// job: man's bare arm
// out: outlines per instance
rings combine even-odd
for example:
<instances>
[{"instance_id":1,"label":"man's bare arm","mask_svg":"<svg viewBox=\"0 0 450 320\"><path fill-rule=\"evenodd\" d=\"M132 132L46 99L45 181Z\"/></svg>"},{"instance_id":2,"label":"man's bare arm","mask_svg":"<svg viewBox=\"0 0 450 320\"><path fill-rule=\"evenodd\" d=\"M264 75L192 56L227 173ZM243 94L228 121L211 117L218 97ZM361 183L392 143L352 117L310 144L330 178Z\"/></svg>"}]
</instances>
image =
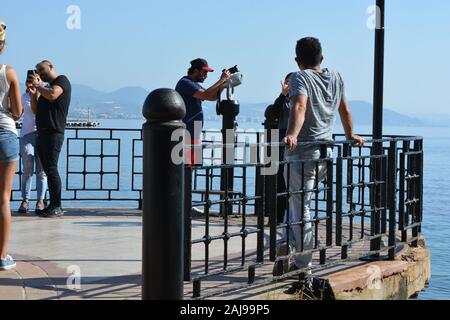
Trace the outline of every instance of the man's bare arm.
<instances>
[{"instance_id":1,"label":"man's bare arm","mask_svg":"<svg viewBox=\"0 0 450 320\"><path fill-rule=\"evenodd\" d=\"M55 85L51 87L45 87L41 86L37 87L37 91L40 92L38 93L48 100L53 102L54 101L55 101L62 95L64 91L60 86Z\"/></svg>"},{"instance_id":2,"label":"man's bare arm","mask_svg":"<svg viewBox=\"0 0 450 320\"><path fill-rule=\"evenodd\" d=\"M194 94L194 98L205 101L217 101L218 94L224 82L219 81L210 88L204 91L200 90L198 91Z\"/></svg>"},{"instance_id":3,"label":"man's bare arm","mask_svg":"<svg viewBox=\"0 0 450 320\"><path fill-rule=\"evenodd\" d=\"M357 142L357 145L361 146L365 144L365 139L359 136L354 134L353 130L353 126L352 113L351 113L349 105L345 97L344 97L341 102L339 109L339 112L341 120L345 133L347 139L350 140Z\"/></svg>"},{"instance_id":4,"label":"man's bare arm","mask_svg":"<svg viewBox=\"0 0 450 320\"><path fill-rule=\"evenodd\" d=\"M229 71L225 70L222 74L222 75L219 81L217 82L212 86L206 90L199 90L199 91L195 93L193 97L200 100L209 101L217 101L218 95L224 83L229 79L231 75Z\"/></svg>"},{"instance_id":5,"label":"man's bare arm","mask_svg":"<svg viewBox=\"0 0 450 320\"><path fill-rule=\"evenodd\" d=\"M303 127L305 120L305 113L306 115L308 97L303 95L299 95L292 98L292 104L291 109L290 122L288 131L287 135L284 140L284 141L288 146L291 151L294 151L297 147L297 143L298 137Z\"/></svg>"},{"instance_id":6,"label":"man's bare arm","mask_svg":"<svg viewBox=\"0 0 450 320\"><path fill-rule=\"evenodd\" d=\"M34 87L31 89L29 89L30 93L30 97L31 109L34 114L37 114L38 110L38 100L40 95ZM34 88L34 92L33 90Z\"/></svg>"}]
</instances>

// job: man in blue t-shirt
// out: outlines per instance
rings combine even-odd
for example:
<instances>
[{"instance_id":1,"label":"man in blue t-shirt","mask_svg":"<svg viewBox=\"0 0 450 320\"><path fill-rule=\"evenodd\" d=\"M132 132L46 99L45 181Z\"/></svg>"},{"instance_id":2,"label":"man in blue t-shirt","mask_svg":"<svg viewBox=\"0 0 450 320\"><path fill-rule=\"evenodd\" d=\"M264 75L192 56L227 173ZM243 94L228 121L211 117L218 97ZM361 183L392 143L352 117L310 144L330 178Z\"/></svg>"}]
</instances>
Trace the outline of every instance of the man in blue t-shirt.
<instances>
[{"instance_id":1,"label":"man in blue t-shirt","mask_svg":"<svg viewBox=\"0 0 450 320\"><path fill-rule=\"evenodd\" d=\"M208 66L207 60L201 58L191 61L191 66L188 71L188 75L182 78L178 83L175 89L183 98L186 106L186 117L182 120L186 125L187 129L190 134L190 141L186 141L186 144L195 145L201 144L201 132L203 127L204 117L202 106L202 101L217 101L223 84L232 76L228 70L224 70L219 81L208 89L204 89L200 84L206 80L209 72L214 72L214 70ZM187 150L186 154L187 164L194 164L195 160L194 153L190 154L190 150Z\"/></svg>"}]
</instances>

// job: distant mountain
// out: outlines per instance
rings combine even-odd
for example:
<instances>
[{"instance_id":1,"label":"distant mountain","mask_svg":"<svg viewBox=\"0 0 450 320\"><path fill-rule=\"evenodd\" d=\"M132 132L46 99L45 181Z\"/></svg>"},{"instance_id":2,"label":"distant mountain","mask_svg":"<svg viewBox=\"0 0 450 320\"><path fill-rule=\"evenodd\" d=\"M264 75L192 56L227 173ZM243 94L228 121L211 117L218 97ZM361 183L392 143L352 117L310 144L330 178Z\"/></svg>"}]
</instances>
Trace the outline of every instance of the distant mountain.
<instances>
[{"instance_id":1,"label":"distant mountain","mask_svg":"<svg viewBox=\"0 0 450 320\"><path fill-rule=\"evenodd\" d=\"M104 99L104 93L96 90L88 86L82 85L72 85L72 101L77 103L84 104L92 104L101 103Z\"/></svg>"},{"instance_id":2,"label":"distant mountain","mask_svg":"<svg viewBox=\"0 0 450 320\"><path fill-rule=\"evenodd\" d=\"M125 118L142 119L142 105L149 93L146 89L139 87L125 87L109 93L99 91L84 85L74 84L72 87L72 93L71 118L85 118L87 115L87 109L90 108L93 117L102 118ZM450 126L450 115L423 115L409 116L398 113L389 109L384 109L384 124L390 126L418 126L435 125ZM241 102L241 111L238 117L238 121L245 122L252 122L261 124L264 120L264 114L267 107L272 102L252 103ZM371 104L363 101L354 100L349 102L355 123L359 125L372 125L372 119L373 109ZM216 103L204 102L205 117L209 120L222 120L216 113Z\"/></svg>"},{"instance_id":3,"label":"distant mountain","mask_svg":"<svg viewBox=\"0 0 450 320\"><path fill-rule=\"evenodd\" d=\"M139 112L141 112L142 106L145 100L149 93L148 91L142 88L138 87L125 87L120 89L106 95L107 98L113 101L127 105L131 106L131 107L135 106L139 106Z\"/></svg>"},{"instance_id":4,"label":"distant mountain","mask_svg":"<svg viewBox=\"0 0 450 320\"><path fill-rule=\"evenodd\" d=\"M360 125L373 125L373 105L369 103L362 101L349 101L349 102L353 116L354 122ZM389 126L422 126L426 124L422 121L412 116L407 116L385 108L383 116L384 117L383 124Z\"/></svg>"},{"instance_id":5,"label":"distant mountain","mask_svg":"<svg viewBox=\"0 0 450 320\"><path fill-rule=\"evenodd\" d=\"M362 101L349 101L353 117L353 120L355 124L367 126L371 126L373 121L373 109L372 104ZM393 126L422 126L426 124L424 122L414 117L404 115L388 109L384 109L384 125ZM251 122L264 122L264 115L266 108L272 103L241 103L241 111L238 120L243 118L246 119L252 119ZM215 117L215 107L207 103L208 108L205 108L205 114L211 118Z\"/></svg>"},{"instance_id":6,"label":"distant mountain","mask_svg":"<svg viewBox=\"0 0 450 320\"><path fill-rule=\"evenodd\" d=\"M149 92L143 88L137 87L125 87L110 93L101 92L87 86L74 84L72 88L72 94L71 117L81 117L85 116L87 108L90 108L93 116L99 118L142 118L142 106Z\"/></svg>"}]
</instances>

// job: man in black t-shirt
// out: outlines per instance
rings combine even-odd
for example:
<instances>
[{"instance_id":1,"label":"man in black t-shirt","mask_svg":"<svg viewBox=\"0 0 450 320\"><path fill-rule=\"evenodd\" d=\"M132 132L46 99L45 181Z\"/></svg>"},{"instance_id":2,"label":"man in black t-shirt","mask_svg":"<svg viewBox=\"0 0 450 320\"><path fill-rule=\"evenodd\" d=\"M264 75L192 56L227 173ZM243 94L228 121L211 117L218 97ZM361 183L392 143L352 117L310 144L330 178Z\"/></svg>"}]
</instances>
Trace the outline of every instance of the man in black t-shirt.
<instances>
[{"instance_id":1,"label":"man in black t-shirt","mask_svg":"<svg viewBox=\"0 0 450 320\"><path fill-rule=\"evenodd\" d=\"M48 179L48 187L50 195L50 205L42 211L35 212L40 216L52 218L63 216L63 211L61 207L61 181L58 169L58 162L64 139L64 135L71 98L71 85L66 76L58 75L52 63L46 60L44 60L36 66L36 75L31 77L28 85L31 96L31 104L33 112L36 114L36 124L38 133L37 142L36 141L38 154Z\"/></svg>"}]
</instances>

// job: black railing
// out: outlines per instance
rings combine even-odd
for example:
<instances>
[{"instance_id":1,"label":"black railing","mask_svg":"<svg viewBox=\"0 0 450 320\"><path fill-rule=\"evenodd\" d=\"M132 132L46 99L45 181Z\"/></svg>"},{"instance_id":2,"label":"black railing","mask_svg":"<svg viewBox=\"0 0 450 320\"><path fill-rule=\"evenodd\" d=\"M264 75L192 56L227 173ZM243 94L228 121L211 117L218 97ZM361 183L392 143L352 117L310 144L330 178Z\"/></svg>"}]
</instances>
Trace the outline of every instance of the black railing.
<instances>
[{"instance_id":1,"label":"black railing","mask_svg":"<svg viewBox=\"0 0 450 320\"><path fill-rule=\"evenodd\" d=\"M63 185L62 200L72 206L78 206L79 204L99 206L116 205L142 208L142 176L143 172L142 163L142 129L91 128L79 126L81 127L69 127L66 131L66 140L62 152L59 167ZM22 200L21 194L22 180L22 162L19 160L11 200L17 202ZM263 139L263 132L249 132L239 131L236 136L236 143L254 141L258 143ZM221 155L215 147L204 153L204 161L209 164L220 163ZM221 143L221 131L204 131L203 136L205 143ZM244 163L248 161L242 149L236 153L236 163ZM34 198L36 189L34 187L32 195ZM238 174L235 179L243 179ZM221 177L219 173L214 179ZM35 187L35 181L33 176L33 184Z\"/></svg>"},{"instance_id":2,"label":"black railing","mask_svg":"<svg viewBox=\"0 0 450 320\"><path fill-rule=\"evenodd\" d=\"M80 203L97 206L114 205L142 207L142 130L136 129L83 128L67 128L66 133L66 139L61 156L59 168L63 184L62 197L65 205L76 206ZM12 201L22 201L21 193L22 179L22 164L20 160L12 194Z\"/></svg>"},{"instance_id":3,"label":"black railing","mask_svg":"<svg viewBox=\"0 0 450 320\"><path fill-rule=\"evenodd\" d=\"M288 177L285 186L280 186L279 174L263 175L264 170L268 170L267 155L281 145L265 143L270 135L263 132L248 132L238 131L234 145L235 161L230 165L221 165L224 147L221 143L221 133L217 132L204 132L203 165L185 168L185 258L184 279L192 282L192 297L197 298L220 294L237 288L201 288L210 278L246 272L245 286L257 283L277 281L306 271L365 257L376 258L383 254L392 259L399 248L406 244L418 246L423 218L423 138L388 136L381 140L370 141L363 147L355 147L337 134L335 141L322 143L320 158L313 161L284 161L280 163L289 174L296 165L302 173L307 163L327 168L324 181L307 189L303 183L294 190ZM63 200L70 203L100 203L104 206L121 205L142 207L142 178L143 172L142 129L129 129L76 128L67 130L67 139L60 166L63 180ZM300 227L301 233L306 223L311 223L314 231L313 248L302 248L296 252L276 253L283 231L288 238L294 227ZM308 193L312 195L310 220L306 219L302 209L299 221L280 220L279 207L288 211L293 197L303 198ZM285 273L285 260L308 252L314 255L313 266L304 269ZM20 201L21 166L19 168L12 199ZM222 181L224 170L234 170L233 181ZM373 155L374 144L382 144L382 155ZM329 147L333 149L333 156L329 158L325 151ZM268 265L274 266L274 275L266 270ZM195 250L194 246L202 246L202 250Z\"/></svg>"},{"instance_id":4,"label":"black railing","mask_svg":"<svg viewBox=\"0 0 450 320\"><path fill-rule=\"evenodd\" d=\"M317 147L322 156L315 160L281 161L287 175L286 186L279 188L277 174L265 175L260 174L267 166L260 161L264 149L279 146L275 144L237 144L236 149L243 148L247 154L252 150L258 150L257 161L227 165L206 165L186 168L185 213L185 233L186 237L185 260L185 280L192 282L192 298L204 298L236 290L236 286L202 289L202 282L247 271L247 280L240 288L251 285L259 278L258 283L277 281L325 266L336 265L345 261L366 258L378 259L384 254L392 260L396 252L406 244L417 246L421 230L423 202L423 144L421 138L391 136L375 141L369 140L364 147L356 147L336 136L336 141L323 143ZM288 239L295 228L300 229L301 240L304 236L304 227L309 224L313 225L313 236L312 247L308 248L304 243L293 253L287 245L287 252L277 252L277 247L283 239ZM296 196L301 203L298 221L281 221L277 218L278 206L283 205L288 211ZM285 268L287 260L310 253L314 256L313 265L291 272ZM305 177L305 166L315 171L314 185L307 186L303 180L295 187L290 179L296 176L290 173L295 170ZM221 187L220 174L223 169L231 169L242 174L236 175L232 190ZM304 202L305 196L311 196L310 219L305 216ZM203 144L203 148L216 149L219 155L224 146ZM274 266L274 276L267 274L267 263ZM382 145L382 154L373 154L373 147ZM323 167L324 178L318 177L319 167ZM327 148L333 148L333 157L327 156ZM203 255L199 258L199 251L204 251ZM203 246L203 250L197 248L193 246ZM284 231L286 238L280 237Z\"/></svg>"}]
</instances>

